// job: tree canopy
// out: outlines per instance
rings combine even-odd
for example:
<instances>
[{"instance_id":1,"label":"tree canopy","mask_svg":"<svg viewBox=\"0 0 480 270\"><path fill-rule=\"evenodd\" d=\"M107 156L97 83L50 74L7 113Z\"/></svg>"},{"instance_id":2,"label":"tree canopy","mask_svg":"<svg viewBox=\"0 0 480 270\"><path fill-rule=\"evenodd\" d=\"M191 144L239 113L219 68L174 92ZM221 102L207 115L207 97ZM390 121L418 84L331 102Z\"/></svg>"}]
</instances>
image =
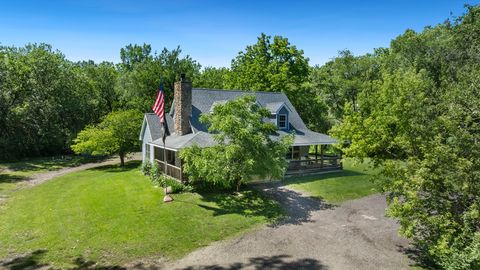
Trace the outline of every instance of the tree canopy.
<instances>
[{"instance_id":1,"label":"tree canopy","mask_svg":"<svg viewBox=\"0 0 480 270\"><path fill-rule=\"evenodd\" d=\"M285 157L292 142L292 136L284 137L277 141L272 140L269 136L276 131L276 126L269 122L263 122L262 119L269 116L270 112L257 104L254 96L243 96L223 104L219 104L214 107L212 114L202 115L201 121L209 126L209 132L213 133L217 145L210 147L202 148L198 146L193 146L182 150L180 155L184 163L184 171L188 174L190 179L201 180L227 188L236 187L238 192L241 185L251 180L254 176L279 178L283 176L287 163Z\"/></svg>"},{"instance_id":2,"label":"tree canopy","mask_svg":"<svg viewBox=\"0 0 480 270\"><path fill-rule=\"evenodd\" d=\"M138 138L140 128L143 115L139 112L135 110L126 110L124 111L115 111L108 114L102 122L97 125L88 126L79 133L72 146L72 148L76 153L81 154L86 153L96 155L107 155L118 154L123 167L124 164L124 159L126 155L132 152L138 151L140 144Z\"/></svg>"},{"instance_id":3,"label":"tree canopy","mask_svg":"<svg viewBox=\"0 0 480 270\"><path fill-rule=\"evenodd\" d=\"M410 29L391 42L390 48L380 50L371 61L370 68L375 70L375 76L361 78L360 83L355 76L334 82L329 87L338 89L339 95L353 84L357 92L355 101L346 99L342 114L336 115L342 117L340 124L333 128L332 134L346 143L343 149L346 155L363 158L368 157L383 169L383 176L377 181L380 187L388 196L388 214L400 221L402 234L412 239L424 263L429 267L451 269L480 269L480 183L480 61L480 41L476 37L480 36L480 7L468 7L468 13L452 21L429 27L418 33ZM336 60L326 65L332 74L341 73L345 66L337 66ZM350 60L359 63L345 68L354 72L365 58L358 57Z\"/></svg>"}]
</instances>

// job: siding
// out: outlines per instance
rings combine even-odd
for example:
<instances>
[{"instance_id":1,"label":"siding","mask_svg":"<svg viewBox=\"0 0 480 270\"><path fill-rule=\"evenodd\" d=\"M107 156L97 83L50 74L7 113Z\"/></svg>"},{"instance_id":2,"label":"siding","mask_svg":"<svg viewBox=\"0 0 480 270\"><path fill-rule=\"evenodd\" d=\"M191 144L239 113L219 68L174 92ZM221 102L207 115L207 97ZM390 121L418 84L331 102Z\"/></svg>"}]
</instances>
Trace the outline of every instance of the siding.
<instances>
[{"instance_id":1,"label":"siding","mask_svg":"<svg viewBox=\"0 0 480 270\"><path fill-rule=\"evenodd\" d=\"M142 161L145 162L146 158L150 160L151 161L153 161L152 157L153 151L153 146L147 145L145 144L152 142L152 137L150 131L150 129L147 122L146 121L144 122L145 126L144 132L142 140ZM151 147L150 150L150 157L146 157L146 147Z\"/></svg>"}]
</instances>

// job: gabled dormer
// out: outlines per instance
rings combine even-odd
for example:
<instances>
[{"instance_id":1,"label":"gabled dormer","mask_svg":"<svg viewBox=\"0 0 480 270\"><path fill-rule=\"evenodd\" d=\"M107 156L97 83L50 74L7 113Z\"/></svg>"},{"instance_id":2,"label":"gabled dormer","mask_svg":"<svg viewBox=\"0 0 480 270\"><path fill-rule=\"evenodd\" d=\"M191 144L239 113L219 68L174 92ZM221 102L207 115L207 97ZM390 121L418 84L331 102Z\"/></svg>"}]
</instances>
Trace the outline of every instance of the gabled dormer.
<instances>
[{"instance_id":1,"label":"gabled dormer","mask_svg":"<svg viewBox=\"0 0 480 270\"><path fill-rule=\"evenodd\" d=\"M287 105L283 102L276 102L274 103L269 103L265 104L265 106L271 113L271 119L275 122L278 129L281 130L288 130L290 129L289 116L290 110Z\"/></svg>"}]
</instances>

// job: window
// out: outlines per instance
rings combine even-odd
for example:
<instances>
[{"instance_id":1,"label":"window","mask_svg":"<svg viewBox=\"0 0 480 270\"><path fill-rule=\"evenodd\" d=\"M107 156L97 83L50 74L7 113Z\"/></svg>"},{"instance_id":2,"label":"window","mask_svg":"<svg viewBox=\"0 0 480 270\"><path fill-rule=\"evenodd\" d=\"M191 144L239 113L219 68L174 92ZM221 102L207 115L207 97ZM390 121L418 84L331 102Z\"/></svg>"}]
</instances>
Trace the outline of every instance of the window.
<instances>
[{"instance_id":1,"label":"window","mask_svg":"<svg viewBox=\"0 0 480 270\"><path fill-rule=\"evenodd\" d=\"M283 128L283 129L287 128L287 115L285 114L280 114L278 117L278 126L279 128Z\"/></svg>"},{"instance_id":2,"label":"window","mask_svg":"<svg viewBox=\"0 0 480 270\"><path fill-rule=\"evenodd\" d=\"M146 144L145 145L145 160L150 160L150 145Z\"/></svg>"}]
</instances>

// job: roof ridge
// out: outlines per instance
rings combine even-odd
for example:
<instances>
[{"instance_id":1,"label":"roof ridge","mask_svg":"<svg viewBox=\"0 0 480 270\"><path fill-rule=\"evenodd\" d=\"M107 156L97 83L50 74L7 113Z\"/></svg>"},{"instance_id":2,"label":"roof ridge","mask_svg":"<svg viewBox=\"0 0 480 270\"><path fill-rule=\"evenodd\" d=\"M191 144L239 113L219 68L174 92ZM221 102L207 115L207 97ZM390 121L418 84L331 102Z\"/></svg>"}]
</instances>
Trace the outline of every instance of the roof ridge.
<instances>
[{"instance_id":1,"label":"roof ridge","mask_svg":"<svg viewBox=\"0 0 480 270\"><path fill-rule=\"evenodd\" d=\"M249 90L231 89L232 90L226 89L219 89L201 88L192 88L192 90L201 90L206 91L204 90L210 91L214 91L229 92L233 92L256 93L260 93L277 94L284 94L283 92L263 91Z\"/></svg>"}]
</instances>

